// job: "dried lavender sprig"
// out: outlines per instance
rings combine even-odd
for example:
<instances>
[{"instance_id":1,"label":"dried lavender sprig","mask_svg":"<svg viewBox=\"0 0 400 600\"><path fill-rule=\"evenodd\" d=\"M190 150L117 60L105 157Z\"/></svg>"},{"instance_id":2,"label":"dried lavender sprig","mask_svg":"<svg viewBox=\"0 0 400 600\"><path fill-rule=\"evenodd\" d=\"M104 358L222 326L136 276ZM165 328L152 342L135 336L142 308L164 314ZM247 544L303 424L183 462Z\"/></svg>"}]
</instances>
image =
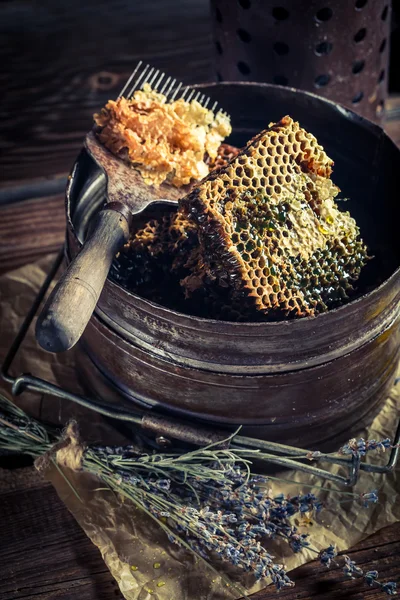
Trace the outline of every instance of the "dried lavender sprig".
<instances>
[{"instance_id":1,"label":"dried lavender sprig","mask_svg":"<svg viewBox=\"0 0 400 600\"><path fill-rule=\"evenodd\" d=\"M380 588L382 592L388 595L397 595L397 585L395 582L391 581L384 583L379 582L377 578L379 575L377 571L369 571L365 573L353 560L351 560L349 556L343 554L343 558L345 562L343 569L344 574L352 578L359 577L364 579L366 583L370 586L376 586Z\"/></svg>"},{"instance_id":2,"label":"dried lavender sprig","mask_svg":"<svg viewBox=\"0 0 400 600\"><path fill-rule=\"evenodd\" d=\"M127 485L130 493L135 499L136 503L144 506L147 512L158 519L167 517L170 528L170 540L182 542L182 535L202 557L210 561L210 553L215 553L221 558L247 571L252 571L257 578L270 577L279 588L294 584L286 575L283 566L274 563L273 558L259 542L263 529L252 526L251 522L239 515L237 510L229 510L222 506L215 509L203 502L197 509L193 505L195 498L191 493L190 488L179 486L174 487L173 481L148 478L135 479L134 485L130 485L129 474L116 480L111 468L107 464L107 473L108 483L115 489L120 491ZM228 485L228 481L236 487L246 485L247 472L229 467L224 469L226 478L222 481L218 479L221 489L232 491L232 485ZM205 479L189 476L191 486L201 492ZM104 473L100 472L101 466L94 456L94 466L96 474L104 479ZM235 528L240 519L240 524L246 526L239 537ZM90 460L87 452L85 460ZM188 501L191 505L183 504ZM213 498L206 498L212 502ZM236 509L240 504L236 503Z\"/></svg>"},{"instance_id":3,"label":"dried lavender sprig","mask_svg":"<svg viewBox=\"0 0 400 600\"><path fill-rule=\"evenodd\" d=\"M344 574L352 578L359 577L364 579L367 585L380 587L381 591L389 595L397 595L397 584L392 581L385 583L381 583L378 579L379 573L375 570L364 572L360 567L356 565L355 561L351 560L349 556L343 554L344 564L343 569ZM319 557L321 564L329 568L332 562L338 564L336 560L337 554L335 547L332 545L319 553Z\"/></svg>"},{"instance_id":4,"label":"dried lavender sprig","mask_svg":"<svg viewBox=\"0 0 400 600\"><path fill-rule=\"evenodd\" d=\"M43 425L36 420L31 418L21 409L5 397L0 394L0 448L12 452L17 452L27 454L36 457L46 453L57 440L57 436L52 428Z\"/></svg>"},{"instance_id":5,"label":"dried lavender sprig","mask_svg":"<svg viewBox=\"0 0 400 600\"><path fill-rule=\"evenodd\" d=\"M83 454L82 468L100 476L107 484L131 498L134 502L159 522L160 526L170 533L170 538L209 560L210 552L218 551L223 559L252 572L259 578L269 576L278 588L293 585L282 566L273 562L273 558L260 543L260 536L284 537L295 552L309 545L308 536L299 533L290 523L290 517L297 512L303 512L318 509L315 497L309 494L288 499L280 495L271 498L265 490L261 490L257 483L265 483L265 479L258 477L248 478L251 458L263 456L257 451L234 451L217 449L215 445L186 454L154 455L137 456L132 449L87 449ZM31 445L35 442L42 450L52 445L47 442L45 429L39 424L39 435L32 434L37 424L18 409L12 407L2 420L4 426L12 435L3 436L3 442L17 446L16 440L28 440ZM21 444L28 453L36 456L40 450ZM393 590L392 581L382 591ZM192 507L197 501L199 508ZM167 519L167 524L159 519ZM165 478L166 471L170 478Z\"/></svg>"},{"instance_id":6,"label":"dried lavender sprig","mask_svg":"<svg viewBox=\"0 0 400 600\"><path fill-rule=\"evenodd\" d=\"M388 437L381 440L370 439L372 440L366 440L363 438L357 439L353 438L341 447L338 452L324 453L317 450L307 452L303 455L296 454L296 459L321 460L323 462L324 458L333 457L339 454L343 455L364 456L370 451L379 450L384 452L387 449L396 447L391 444L391 441ZM293 459L293 455L289 454L290 455L280 455L281 458Z\"/></svg>"}]
</instances>

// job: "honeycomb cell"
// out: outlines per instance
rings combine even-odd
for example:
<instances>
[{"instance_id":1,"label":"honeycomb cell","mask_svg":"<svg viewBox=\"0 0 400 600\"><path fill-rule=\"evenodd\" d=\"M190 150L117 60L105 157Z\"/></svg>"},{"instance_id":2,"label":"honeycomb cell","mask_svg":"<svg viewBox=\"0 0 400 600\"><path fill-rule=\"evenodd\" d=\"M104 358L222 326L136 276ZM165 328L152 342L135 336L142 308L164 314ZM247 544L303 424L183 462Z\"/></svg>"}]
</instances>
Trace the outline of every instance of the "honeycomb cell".
<instances>
[{"instance_id":1,"label":"honeycomb cell","mask_svg":"<svg viewBox=\"0 0 400 600\"><path fill-rule=\"evenodd\" d=\"M236 167L235 171L235 175L240 178L241 177L243 176L243 167L239 165L239 166Z\"/></svg>"}]
</instances>

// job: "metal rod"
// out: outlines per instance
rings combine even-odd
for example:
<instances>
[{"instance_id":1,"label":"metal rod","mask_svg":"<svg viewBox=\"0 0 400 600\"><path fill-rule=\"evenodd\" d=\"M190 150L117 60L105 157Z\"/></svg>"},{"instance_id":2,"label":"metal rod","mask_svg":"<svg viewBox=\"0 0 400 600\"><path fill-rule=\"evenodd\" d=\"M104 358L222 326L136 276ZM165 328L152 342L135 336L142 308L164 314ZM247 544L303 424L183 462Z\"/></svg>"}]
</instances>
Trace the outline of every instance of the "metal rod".
<instances>
[{"instance_id":1,"label":"metal rod","mask_svg":"<svg viewBox=\"0 0 400 600\"><path fill-rule=\"evenodd\" d=\"M128 98L132 98L131 97L134 91L139 85L139 84L142 85L142 80L150 67L150 65L145 65L144 69L143 70L130 89L127 95Z\"/></svg>"},{"instance_id":2,"label":"metal rod","mask_svg":"<svg viewBox=\"0 0 400 600\"><path fill-rule=\"evenodd\" d=\"M348 485L348 479L342 476L330 473L325 470L290 459L286 458L282 458L278 456L261 452L253 457L253 458L264 460L269 463L276 464L286 468L291 468L323 478L327 478L327 473L330 480L341 484ZM235 449L235 436L232 441L231 448Z\"/></svg>"},{"instance_id":3,"label":"metal rod","mask_svg":"<svg viewBox=\"0 0 400 600\"><path fill-rule=\"evenodd\" d=\"M15 379L12 388L12 393L16 396L20 394L26 389L44 394L47 394L71 401L84 407L95 411L104 416L135 424L140 426L142 419L141 415L124 411L116 407L112 409L103 404L68 391L58 386L40 378L27 374L23 374Z\"/></svg>"},{"instance_id":4,"label":"metal rod","mask_svg":"<svg viewBox=\"0 0 400 600\"><path fill-rule=\"evenodd\" d=\"M64 256L63 247L59 252L55 261L50 270L22 324L8 352L2 365L0 373L2 378L7 382L13 384L15 379L9 374L9 370L19 348L24 339L34 317L50 285L60 266Z\"/></svg>"}]
</instances>

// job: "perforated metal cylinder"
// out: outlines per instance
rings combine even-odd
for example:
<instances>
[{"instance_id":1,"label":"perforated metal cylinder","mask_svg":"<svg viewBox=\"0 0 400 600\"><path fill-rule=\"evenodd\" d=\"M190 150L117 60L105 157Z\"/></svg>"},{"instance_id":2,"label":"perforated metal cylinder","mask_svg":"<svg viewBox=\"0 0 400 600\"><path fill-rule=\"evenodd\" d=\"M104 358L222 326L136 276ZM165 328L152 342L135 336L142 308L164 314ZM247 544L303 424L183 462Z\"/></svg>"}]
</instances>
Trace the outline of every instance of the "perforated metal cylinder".
<instances>
[{"instance_id":1,"label":"perforated metal cylinder","mask_svg":"<svg viewBox=\"0 0 400 600\"><path fill-rule=\"evenodd\" d=\"M313 92L349 107L363 116L378 122L383 119L387 87L391 6L391 0L211 0L211 8L214 25L215 57L216 78L221 81L260 81L293 87Z\"/></svg>"}]
</instances>

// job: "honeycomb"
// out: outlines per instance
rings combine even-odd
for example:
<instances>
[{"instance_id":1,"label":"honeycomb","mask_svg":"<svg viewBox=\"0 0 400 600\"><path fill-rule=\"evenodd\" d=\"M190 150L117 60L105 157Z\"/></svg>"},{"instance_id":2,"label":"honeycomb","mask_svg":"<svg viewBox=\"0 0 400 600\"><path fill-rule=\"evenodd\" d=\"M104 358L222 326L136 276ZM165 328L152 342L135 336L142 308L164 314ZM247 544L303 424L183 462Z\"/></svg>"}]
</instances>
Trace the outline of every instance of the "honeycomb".
<instances>
[{"instance_id":1,"label":"honeycomb","mask_svg":"<svg viewBox=\"0 0 400 600\"><path fill-rule=\"evenodd\" d=\"M195 271L198 267L197 263L200 259L198 255L199 247L197 225L179 209L152 218L132 232L131 238L119 254L112 267L111 277L126 288L144 297L171 307L202 316L214 316L218 319L221 302L218 284L208 277L204 279L204 287L201 293L193 297L185 286L186 278L191 276L195 280ZM217 155L214 159L206 158L209 170L219 169L239 153L239 149L224 143L219 147ZM232 318L236 318L236 313L232 314Z\"/></svg>"},{"instance_id":2,"label":"honeycomb","mask_svg":"<svg viewBox=\"0 0 400 600\"><path fill-rule=\"evenodd\" d=\"M314 315L340 304L349 297L367 259L366 246L360 238L356 223L349 213L339 211L334 200L340 190L330 179L333 163L314 137L289 117L285 117L252 139L243 150L226 165L214 171L194 188L181 202L182 211L197 225L200 246L188 265L191 272L182 282L189 296L204 287L209 297L215 297L215 286L225 289L228 308L238 307L239 314L248 315L256 311L271 318Z\"/></svg>"},{"instance_id":3,"label":"honeycomb","mask_svg":"<svg viewBox=\"0 0 400 600\"><path fill-rule=\"evenodd\" d=\"M233 146L226 143L222 143L219 147L216 157L213 159L207 158L205 162L208 166L210 172L221 168L227 164L231 160L238 155L240 150L236 147Z\"/></svg>"},{"instance_id":4,"label":"honeycomb","mask_svg":"<svg viewBox=\"0 0 400 600\"><path fill-rule=\"evenodd\" d=\"M206 155L215 158L222 140L231 133L230 117L220 110L215 114L195 100L188 102L181 98L169 102L165 96L152 90L149 84L145 82L143 89L135 91L131 98L119 97L116 101L110 100L100 112L94 115L97 137L112 153L133 165L141 174L145 182L150 185L159 185L165 181L176 187L186 186L193 180L198 181L210 172L205 161Z\"/></svg>"}]
</instances>

